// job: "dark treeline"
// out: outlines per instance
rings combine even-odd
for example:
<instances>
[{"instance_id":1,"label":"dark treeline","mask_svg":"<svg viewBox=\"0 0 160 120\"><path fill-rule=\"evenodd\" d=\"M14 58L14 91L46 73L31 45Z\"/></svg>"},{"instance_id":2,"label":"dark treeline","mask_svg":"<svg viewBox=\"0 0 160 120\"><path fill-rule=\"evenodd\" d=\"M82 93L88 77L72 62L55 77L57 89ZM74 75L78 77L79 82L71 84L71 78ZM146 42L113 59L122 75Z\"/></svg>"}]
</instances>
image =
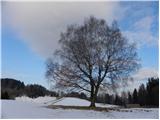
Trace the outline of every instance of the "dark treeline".
<instances>
[{"instance_id":1,"label":"dark treeline","mask_svg":"<svg viewBox=\"0 0 160 120\"><path fill-rule=\"evenodd\" d=\"M24 83L18 80L13 79L9 78L2 78L1 81L1 99L14 99L15 97L22 96L24 95L29 97L34 98L41 96L49 95L50 96L58 97L60 95L58 94L62 94L62 93L61 93L56 92L47 90L46 88L40 85L36 84L25 85ZM81 93L75 92L72 92L68 93L63 93L63 95L63 96L70 97L75 97L83 99L87 99L87 97L82 91Z\"/></svg>"},{"instance_id":2,"label":"dark treeline","mask_svg":"<svg viewBox=\"0 0 160 120\"><path fill-rule=\"evenodd\" d=\"M115 94L116 95L104 94L99 94L97 97L96 102L101 103L111 104L120 105L126 107L130 104L143 106L148 107L158 107L159 105L159 78L149 78L147 83L146 85L142 84L140 85L138 89L134 89L134 91L132 92L122 92L121 95ZM25 95L29 97L36 98L36 97L48 95L58 97L59 95L59 93L52 91L47 90L46 88L40 85L35 84L33 85L24 85L24 83L14 79L4 78L5 79L1 79L1 98L4 99L14 99L15 97ZM69 93L63 93L63 96L68 97L75 97L89 100L89 98L85 93L81 92L82 93L76 92L71 92Z\"/></svg>"},{"instance_id":3,"label":"dark treeline","mask_svg":"<svg viewBox=\"0 0 160 120\"><path fill-rule=\"evenodd\" d=\"M103 94L99 94L97 98L97 102L102 103L113 104L117 105L121 105L127 107L127 105L132 104L136 104L141 106L152 107L158 107L159 105L159 78L149 78L147 83L146 86L143 84L142 83L138 89L134 89L134 91L132 92L127 92L129 93L124 92L123 91L121 95L116 94L116 95Z\"/></svg>"},{"instance_id":4,"label":"dark treeline","mask_svg":"<svg viewBox=\"0 0 160 120\"><path fill-rule=\"evenodd\" d=\"M15 97L25 95L29 97L36 98L36 97L48 95L53 96L57 96L59 95L55 92L50 91L48 90L44 87L40 85L34 84L26 85L22 82L14 79L8 78L2 78L1 81L1 99L14 99Z\"/></svg>"}]
</instances>

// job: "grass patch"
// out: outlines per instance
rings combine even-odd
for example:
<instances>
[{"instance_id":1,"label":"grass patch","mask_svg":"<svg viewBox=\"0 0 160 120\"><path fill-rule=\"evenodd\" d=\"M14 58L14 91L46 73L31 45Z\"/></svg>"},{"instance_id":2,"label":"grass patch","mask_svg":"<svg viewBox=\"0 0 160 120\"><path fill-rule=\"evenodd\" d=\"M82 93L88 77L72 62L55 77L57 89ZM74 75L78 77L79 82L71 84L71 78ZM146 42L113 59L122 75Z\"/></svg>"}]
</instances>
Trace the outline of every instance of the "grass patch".
<instances>
[{"instance_id":1,"label":"grass patch","mask_svg":"<svg viewBox=\"0 0 160 120\"><path fill-rule=\"evenodd\" d=\"M108 108L98 107L92 108L88 106L70 106L56 105L49 105L48 108L55 109L61 108L64 109L71 109L84 110L89 110L102 111L108 112L110 110Z\"/></svg>"},{"instance_id":2,"label":"grass patch","mask_svg":"<svg viewBox=\"0 0 160 120\"><path fill-rule=\"evenodd\" d=\"M91 110L98 111L103 112L101 111L106 112L110 111L125 112L133 112L133 110L131 109L127 109L119 107L120 108L109 108L101 107L97 107L93 108L95 107L83 106L71 106L57 105L51 105L47 106L48 108L55 109L60 109L58 108L64 109L68 109L83 110ZM142 111L149 112L149 110L140 110Z\"/></svg>"}]
</instances>

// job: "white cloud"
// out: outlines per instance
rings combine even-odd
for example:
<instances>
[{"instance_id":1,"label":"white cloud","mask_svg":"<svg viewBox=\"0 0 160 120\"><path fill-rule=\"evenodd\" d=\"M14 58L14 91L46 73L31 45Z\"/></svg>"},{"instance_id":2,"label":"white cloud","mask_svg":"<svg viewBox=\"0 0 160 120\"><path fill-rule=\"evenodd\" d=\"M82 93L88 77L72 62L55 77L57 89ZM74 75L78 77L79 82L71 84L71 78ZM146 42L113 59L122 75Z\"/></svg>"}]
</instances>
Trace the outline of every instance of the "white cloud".
<instances>
[{"instance_id":1,"label":"white cloud","mask_svg":"<svg viewBox=\"0 0 160 120\"><path fill-rule=\"evenodd\" d=\"M157 70L153 68L142 68L138 70L135 74L131 76L132 78L133 79L129 79L127 82L126 80L127 84L127 85L123 86L117 90L120 90L117 92L121 93L123 91L129 92L127 91L134 92L132 91L136 88L137 90L141 84L147 85L146 84L148 80L148 78L154 77L158 77L159 74Z\"/></svg>"},{"instance_id":2,"label":"white cloud","mask_svg":"<svg viewBox=\"0 0 160 120\"><path fill-rule=\"evenodd\" d=\"M133 76L133 77L135 81L140 80L149 79L147 78L154 77L158 77L158 71L156 69L150 68L142 68L134 75Z\"/></svg>"},{"instance_id":3,"label":"white cloud","mask_svg":"<svg viewBox=\"0 0 160 120\"><path fill-rule=\"evenodd\" d=\"M97 16L95 17L100 18L106 19L109 23L110 22L114 19L121 19L121 14L117 15L113 14L117 11L121 11L119 9L120 7L118 2L64 2L4 2L3 5L2 10L2 14L3 22L7 21L14 29L16 31L18 31L18 34L21 38L23 40L31 47L33 51L44 57L47 57L51 55L56 48L58 48L58 42L59 36L61 31L64 31L67 26L67 25L75 23L81 23L84 19L84 18L88 17L91 15Z\"/></svg>"},{"instance_id":4,"label":"white cloud","mask_svg":"<svg viewBox=\"0 0 160 120\"><path fill-rule=\"evenodd\" d=\"M146 31L151 29L151 26L153 21L153 17L151 16L152 17L148 16L146 17L145 17L141 19L135 23L133 25L137 31L142 30L140 29L146 30Z\"/></svg>"},{"instance_id":5,"label":"white cloud","mask_svg":"<svg viewBox=\"0 0 160 120\"><path fill-rule=\"evenodd\" d=\"M150 29L152 29L152 26L155 19L153 16L146 16L138 20L134 24L130 26L130 30L125 31L123 32L126 37L132 42L136 42L138 46L139 47L143 45L153 46L154 45L158 45L158 36L152 34L154 33L151 32L154 32Z\"/></svg>"}]
</instances>

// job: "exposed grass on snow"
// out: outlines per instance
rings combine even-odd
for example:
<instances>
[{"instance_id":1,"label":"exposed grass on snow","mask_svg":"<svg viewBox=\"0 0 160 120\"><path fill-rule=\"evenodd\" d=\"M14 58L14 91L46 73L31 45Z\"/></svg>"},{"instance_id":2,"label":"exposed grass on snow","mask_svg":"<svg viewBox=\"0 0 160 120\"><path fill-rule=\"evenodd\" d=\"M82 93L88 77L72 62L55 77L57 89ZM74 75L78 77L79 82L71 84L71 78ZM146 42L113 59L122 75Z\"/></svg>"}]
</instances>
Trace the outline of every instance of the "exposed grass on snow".
<instances>
[{"instance_id":1,"label":"exposed grass on snow","mask_svg":"<svg viewBox=\"0 0 160 120\"><path fill-rule=\"evenodd\" d=\"M57 109L61 108L64 109L71 109L84 110L89 110L102 111L108 112L108 108L101 107L97 107L93 108L86 106L71 106L57 105L51 105L47 106L48 108Z\"/></svg>"}]
</instances>

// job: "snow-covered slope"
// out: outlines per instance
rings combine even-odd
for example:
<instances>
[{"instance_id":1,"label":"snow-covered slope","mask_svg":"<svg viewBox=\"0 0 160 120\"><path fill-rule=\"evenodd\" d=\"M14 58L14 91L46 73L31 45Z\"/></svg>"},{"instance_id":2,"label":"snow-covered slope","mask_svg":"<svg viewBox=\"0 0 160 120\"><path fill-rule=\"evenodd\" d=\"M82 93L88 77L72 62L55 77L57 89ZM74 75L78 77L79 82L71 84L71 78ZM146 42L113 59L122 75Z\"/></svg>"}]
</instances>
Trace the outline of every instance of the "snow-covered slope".
<instances>
[{"instance_id":1,"label":"snow-covered slope","mask_svg":"<svg viewBox=\"0 0 160 120\"><path fill-rule=\"evenodd\" d=\"M54 103L55 104L53 105L58 105L73 106L89 106L90 104L90 102L86 100L78 98L68 97L63 98L59 100L59 101L55 103L53 102L57 99L55 97L51 97L47 96L43 97L39 97L34 99L24 96L20 97L17 97L16 100L19 101L24 101L28 102L37 103L43 105L50 105ZM119 107L115 105L105 104L96 103L96 106L99 107Z\"/></svg>"},{"instance_id":2,"label":"snow-covered slope","mask_svg":"<svg viewBox=\"0 0 160 120\"><path fill-rule=\"evenodd\" d=\"M90 104L90 102L86 100L77 98L67 97L62 100L54 104L55 105L63 105L68 106L66 105L71 106L89 106ZM115 105L103 104L97 103L96 102L96 106L99 107L118 107Z\"/></svg>"},{"instance_id":3,"label":"snow-covered slope","mask_svg":"<svg viewBox=\"0 0 160 120\"><path fill-rule=\"evenodd\" d=\"M43 107L39 104L31 103L31 102L11 100L1 100L2 104L2 118L47 118L45 119L50 118L54 119L57 118L89 118L96 119L107 118L107 119L114 118L133 118L131 119L140 118L153 118L158 119L158 109L146 109L142 108L138 109L129 109L129 111L127 113L124 109L124 111L117 111L101 112L90 110L83 110L65 109L51 109Z\"/></svg>"}]
</instances>

